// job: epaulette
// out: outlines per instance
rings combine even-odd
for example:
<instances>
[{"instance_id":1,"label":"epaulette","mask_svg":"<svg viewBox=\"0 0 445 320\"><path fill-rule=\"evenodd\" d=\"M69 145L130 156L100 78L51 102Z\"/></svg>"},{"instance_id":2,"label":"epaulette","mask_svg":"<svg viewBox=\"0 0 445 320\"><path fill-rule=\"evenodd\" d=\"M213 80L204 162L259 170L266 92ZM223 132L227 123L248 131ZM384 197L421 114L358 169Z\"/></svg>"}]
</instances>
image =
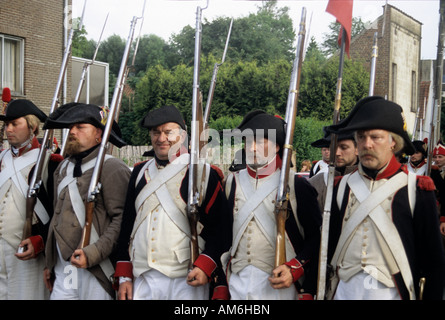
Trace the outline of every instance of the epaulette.
<instances>
[{"instance_id":1,"label":"epaulette","mask_svg":"<svg viewBox=\"0 0 445 320\"><path fill-rule=\"evenodd\" d=\"M51 154L50 159L50 161L56 162L60 162L64 160L64 157L60 154Z\"/></svg>"},{"instance_id":2,"label":"epaulette","mask_svg":"<svg viewBox=\"0 0 445 320\"><path fill-rule=\"evenodd\" d=\"M417 183L418 187L422 190L429 191L434 191L436 188L434 183L432 179L428 176L417 176Z\"/></svg>"}]
</instances>

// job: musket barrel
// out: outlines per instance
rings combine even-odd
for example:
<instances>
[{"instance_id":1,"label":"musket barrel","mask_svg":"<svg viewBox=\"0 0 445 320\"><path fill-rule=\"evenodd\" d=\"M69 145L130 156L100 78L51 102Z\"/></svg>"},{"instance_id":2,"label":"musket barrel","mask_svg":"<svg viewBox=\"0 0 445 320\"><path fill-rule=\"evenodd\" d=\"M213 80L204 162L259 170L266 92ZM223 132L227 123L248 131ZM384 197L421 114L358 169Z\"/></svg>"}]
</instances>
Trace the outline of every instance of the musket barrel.
<instances>
[{"instance_id":1,"label":"musket barrel","mask_svg":"<svg viewBox=\"0 0 445 320\"><path fill-rule=\"evenodd\" d=\"M283 148L282 165L280 173L280 177L275 204L275 214L277 231L276 242L275 267L286 263L285 232L285 223L288 215L289 188L288 183L293 147L292 148L296 114L297 114L298 94L301 70L303 60L305 37L306 8L303 7L302 12L295 59L294 60L289 88L285 119L286 129L285 140Z\"/></svg>"},{"instance_id":2,"label":"musket barrel","mask_svg":"<svg viewBox=\"0 0 445 320\"><path fill-rule=\"evenodd\" d=\"M139 17L134 16L132 20L130 29L120 67L114 90L111 105L104 130L102 135L102 139L90 182L88 190L87 198L85 202L86 215L81 244L81 249L89 244L90 235L92 224L92 218L94 203L97 195L100 191L101 187L99 180L102 170L104 160L108 147L108 143L112 128L118 108L118 103L120 99L121 92L123 89L126 69L137 20L143 18L143 16ZM145 9L145 0L144 3L143 13Z\"/></svg>"}]
</instances>

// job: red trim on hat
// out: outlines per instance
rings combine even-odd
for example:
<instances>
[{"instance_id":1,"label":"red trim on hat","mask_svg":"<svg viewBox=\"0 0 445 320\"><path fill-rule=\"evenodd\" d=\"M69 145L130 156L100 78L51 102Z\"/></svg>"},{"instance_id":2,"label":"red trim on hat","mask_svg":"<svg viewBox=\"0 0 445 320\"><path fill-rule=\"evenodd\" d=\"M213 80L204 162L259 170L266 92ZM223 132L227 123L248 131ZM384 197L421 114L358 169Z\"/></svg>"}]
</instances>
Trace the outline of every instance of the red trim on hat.
<instances>
[{"instance_id":1,"label":"red trim on hat","mask_svg":"<svg viewBox=\"0 0 445 320\"><path fill-rule=\"evenodd\" d=\"M436 146L433 151L433 155L444 155L445 157L445 147L442 145L440 144Z\"/></svg>"},{"instance_id":2,"label":"red trim on hat","mask_svg":"<svg viewBox=\"0 0 445 320\"><path fill-rule=\"evenodd\" d=\"M194 263L194 267L195 266L199 268L210 278L217 266L215 262L209 256L202 254L200 254Z\"/></svg>"}]
</instances>

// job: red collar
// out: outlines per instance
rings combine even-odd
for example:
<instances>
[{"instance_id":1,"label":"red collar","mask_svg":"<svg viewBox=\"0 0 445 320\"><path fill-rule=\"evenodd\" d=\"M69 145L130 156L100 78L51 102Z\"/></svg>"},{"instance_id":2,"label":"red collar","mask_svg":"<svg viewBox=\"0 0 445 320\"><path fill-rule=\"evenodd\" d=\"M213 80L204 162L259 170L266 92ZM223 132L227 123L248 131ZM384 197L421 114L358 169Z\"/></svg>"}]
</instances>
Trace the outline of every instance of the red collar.
<instances>
[{"instance_id":1,"label":"red collar","mask_svg":"<svg viewBox=\"0 0 445 320\"><path fill-rule=\"evenodd\" d=\"M387 167L382 170L384 171L379 172L375 180L386 179L390 178L391 177L397 173L401 169L406 172L407 170L406 166L402 166L398 161L394 155L392 157L386 166Z\"/></svg>"},{"instance_id":2,"label":"red collar","mask_svg":"<svg viewBox=\"0 0 445 320\"><path fill-rule=\"evenodd\" d=\"M25 153L33 149L39 148L40 147L40 143L39 143L37 138L35 137L31 140L30 144L28 144L25 146L19 149L19 151L17 155L17 157L19 157Z\"/></svg>"},{"instance_id":3,"label":"red collar","mask_svg":"<svg viewBox=\"0 0 445 320\"><path fill-rule=\"evenodd\" d=\"M271 162L262 167L255 170L248 166L249 165L246 166L247 170L247 171L251 177L260 179L263 178L267 177L274 173L277 169L281 169L282 164L282 160L280 156L276 155Z\"/></svg>"}]
</instances>

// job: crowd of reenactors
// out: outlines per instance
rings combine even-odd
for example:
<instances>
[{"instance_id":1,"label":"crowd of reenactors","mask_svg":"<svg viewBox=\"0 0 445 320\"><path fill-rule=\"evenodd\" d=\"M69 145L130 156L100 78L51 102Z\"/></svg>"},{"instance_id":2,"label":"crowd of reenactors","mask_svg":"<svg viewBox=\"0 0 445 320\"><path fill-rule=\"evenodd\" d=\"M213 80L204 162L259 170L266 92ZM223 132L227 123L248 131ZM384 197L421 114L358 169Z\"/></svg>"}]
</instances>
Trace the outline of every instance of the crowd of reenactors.
<instances>
[{"instance_id":1,"label":"crowd of reenactors","mask_svg":"<svg viewBox=\"0 0 445 320\"><path fill-rule=\"evenodd\" d=\"M11 100L0 117L9 146L0 153L0 299L78 299L82 300L139 299L303 300L310 299L361 300L428 299L443 299L445 260L443 238L445 232L445 177L445 146L439 141L433 152L434 160L430 175L426 172L427 152L425 141L412 141L407 133L402 107L375 95L359 100L347 117L338 123L324 128L325 136L312 144L316 148L329 148L332 136L337 138L334 188L327 188L328 165L317 165L309 180L301 177L291 170L288 179L289 205L285 228L286 263L276 266L275 257L277 230L274 209L281 169L286 123L282 118L257 110L247 113L237 129L238 134L245 135L242 155L227 174L211 163L200 163L198 180L200 185L198 234L199 256L190 264L191 229L187 214L190 154L187 143L187 126L177 107L169 105L150 111L139 123L148 130L152 147L151 157L130 168L121 160L107 154L99 179L101 188L95 201L90 243L80 248L86 213L85 205L89 184L104 134L107 112L103 107L81 103L68 103L47 116L33 102L23 99ZM41 124L43 130L69 129L65 156L55 151L45 164L44 177L33 212L31 237L23 238L30 176L35 168L40 148L38 137ZM328 267L325 296L317 296L319 281L320 246L323 212L327 198L331 199L327 256ZM118 124L114 121L108 142L117 147L125 146ZM400 153L409 157L406 163L399 158Z\"/></svg>"}]
</instances>

